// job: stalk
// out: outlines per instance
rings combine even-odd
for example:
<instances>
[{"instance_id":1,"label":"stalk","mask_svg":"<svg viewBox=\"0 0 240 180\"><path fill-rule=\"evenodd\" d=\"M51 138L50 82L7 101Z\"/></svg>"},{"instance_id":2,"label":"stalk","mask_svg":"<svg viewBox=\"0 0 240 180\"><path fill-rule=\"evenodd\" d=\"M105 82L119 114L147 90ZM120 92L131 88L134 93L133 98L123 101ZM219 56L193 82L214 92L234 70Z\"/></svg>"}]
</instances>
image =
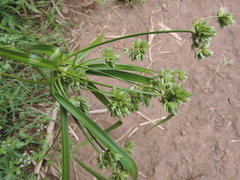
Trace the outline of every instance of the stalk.
<instances>
[{"instance_id":1,"label":"stalk","mask_svg":"<svg viewBox=\"0 0 240 180\"><path fill-rule=\"evenodd\" d=\"M133 34L124 36L117 38L112 39L107 41L102 42L98 44L91 46L88 47L75 52L64 58L62 61L66 61L65 60L70 58L80 53L96 47L106 44L116 41L123 39L139 36L147 35L152 34L170 33L193 33L193 31L189 30L171 30L167 31L158 31L146 32Z\"/></svg>"}]
</instances>

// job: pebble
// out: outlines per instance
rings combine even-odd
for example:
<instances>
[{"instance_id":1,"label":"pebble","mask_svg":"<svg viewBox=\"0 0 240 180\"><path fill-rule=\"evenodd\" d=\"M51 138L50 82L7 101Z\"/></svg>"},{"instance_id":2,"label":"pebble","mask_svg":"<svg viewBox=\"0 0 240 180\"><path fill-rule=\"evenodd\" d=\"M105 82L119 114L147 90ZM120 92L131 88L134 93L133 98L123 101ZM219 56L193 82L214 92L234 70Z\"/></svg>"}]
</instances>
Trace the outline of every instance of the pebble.
<instances>
[{"instance_id":1,"label":"pebble","mask_svg":"<svg viewBox=\"0 0 240 180\"><path fill-rule=\"evenodd\" d=\"M228 100L229 104L233 105L236 104L236 99L232 97L229 97Z\"/></svg>"},{"instance_id":2,"label":"pebble","mask_svg":"<svg viewBox=\"0 0 240 180\"><path fill-rule=\"evenodd\" d=\"M215 152L214 152L212 156L212 159L218 162L221 161L221 155Z\"/></svg>"},{"instance_id":3,"label":"pebble","mask_svg":"<svg viewBox=\"0 0 240 180\"><path fill-rule=\"evenodd\" d=\"M186 131L182 130L181 133L182 136L186 135L188 133Z\"/></svg>"},{"instance_id":4,"label":"pebble","mask_svg":"<svg viewBox=\"0 0 240 180\"><path fill-rule=\"evenodd\" d=\"M230 150L229 149L225 149L224 152L227 156L228 155L230 154Z\"/></svg>"},{"instance_id":5,"label":"pebble","mask_svg":"<svg viewBox=\"0 0 240 180\"><path fill-rule=\"evenodd\" d=\"M62 6L62 13L67 14L69 13L69 10L67 6Z\"/></svg>"}]
</instances>

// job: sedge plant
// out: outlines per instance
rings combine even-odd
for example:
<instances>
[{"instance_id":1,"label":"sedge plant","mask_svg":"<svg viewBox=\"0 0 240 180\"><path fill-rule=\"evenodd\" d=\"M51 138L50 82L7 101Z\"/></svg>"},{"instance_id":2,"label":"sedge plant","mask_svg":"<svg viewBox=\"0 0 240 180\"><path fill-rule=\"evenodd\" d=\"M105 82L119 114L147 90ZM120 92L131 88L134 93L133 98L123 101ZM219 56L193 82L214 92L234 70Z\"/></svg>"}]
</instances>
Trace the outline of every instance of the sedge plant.
<instances>
[{"instance_id":1,"label":"sedge plant","mask_svg":"<svg viewBox=\"0 0 240 180\"><path fill-rule=\"evenodd\" d=\"M49 86L51 96L60 104L62 145L62 180L70 180L70 157L72 156L74 160L94 176L99 179L107 179L98 173L79 160L69 145L68 124L69 122L67 114L71 115L75 122L99 155L98 162L98 167L101 169L105 168L113 172L108 179L117 180L124 180L129 176L134 180L138 180L138 169L136 164L130 156L134 149L134 143L131 141L125 144L125 148L120 147L107 133L122 124L121 118L139 110L141 105L149 107L151 98L157 98L162 106L169 114L165 119L157 123L156 125L162 124L178 113L180 104L187 103L190 99L191 93L186 90L182 83L187 78L186 72L182 70L160 69L156 71L135 65L123 64L119 62L122 54L129 54L130 61L143 60L148 51L149 45L147 41L139 39L133 43L132 47L125 49L121 55L115 53L113 49L109 48L105 48L102 52L102 57L86 60L85 57L96 47L116 41L128 38L152 34L179 33L187 33L191 35L192 44L192 48L195 52L195 57L201 61L208 57L213 56L213 52L209 49L211 40L216 34L216 29L209 25L208 19L212 18L216 18L221 28L226 27L234 23L234 16L221 9L216 16L207 18L199 19L194 22L192 29L188 30L154 31L129 35L101 42L105 34L102 34L93 42L87 47L72 53L65 54L59 47L43 44L34 45L28 52L21 51L10 46L0 45L0 56L12 59L31 66L42 76L42 81L36 81L2 72L0 72L1 75L17 79L24 82L36 84L45 84ZM111 116L119 118L118 122L105 130L101 128L92 120L88 116L89 104L88 100L82 96L82 90L87 90L95 96L108 110ZM128 84L129 88L118 87L110 84L105 84L100 81L90 80L90 76L96 76L112 78ZM79 145L78 147L85 144L85 142ZM105 90L101 90L103 86Z\"/></svg>"}]
</instances>

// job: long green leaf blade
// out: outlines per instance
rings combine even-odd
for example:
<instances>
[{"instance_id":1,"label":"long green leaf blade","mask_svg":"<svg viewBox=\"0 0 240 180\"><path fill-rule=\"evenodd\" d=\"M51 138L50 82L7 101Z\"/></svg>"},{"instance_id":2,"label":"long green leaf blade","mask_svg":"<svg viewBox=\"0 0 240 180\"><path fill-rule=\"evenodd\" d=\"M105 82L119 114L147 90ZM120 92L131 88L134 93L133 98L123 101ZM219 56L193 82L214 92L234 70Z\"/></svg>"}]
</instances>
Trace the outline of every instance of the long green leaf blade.
<instances>
[{"instance_id":1,"label":"long green leaf blade","mask_svg":"<svg viewBox=\"0 0 240 180\"><path fill-rule=\"evenodd\" d=\"M122 125L122 121L119 121L117 122L106 129L104 131L107 133L113 130ZM89 142L90 141L86 140L76 146L72 149L72 152L76 151L76 150ZM90 139L93 140L93 138Z\"/></svg>"},{"instance_id":2,"label":"long green leaf blade","mask_svg":"<svg viewBox=\"0 0 240 180\"><path fill-rule=\"evenodd\" d=\"M89 64L88 67L99 70L121 70L130 71L134 71L142 73L151 74L151 71L149 69L145 68L144 68L140 66L125 64L117 64L115 68L114 66L114 69L107 67L106 66L104 63L96 63L92 64Z\"/></svg>"},{"instance_id":3,"label":"long green leaf blade","mask_svg":"<svg viewBox=\"0 0 240 180\"><path fill-rule=\"evenodd\" d=\"M43 81L37 81L21 78L20 78L16 76L12 76L12 75L0 72L0 74L1 74L8 77L15 79L17 79L21 81L33 84L48 84L58 79L58 77L55 77L55 78Z\"/></svg>"},{"instance_id":4,"label":"long green leaf blade","mask_svg":"<svg viewBox=\"0 0 240 180\"><path fill-rule=\"evenodd\" d=\"M124 168L128 171L131 176L133 180L137 180L138 174L138 169L136 164L132 159L116 142L103 130L87 116L77 108L66 99L57 93L53 93L53 95L58 102L70 113L92 133L96 138L100 140L101 143L105 145L108 149L112 149L120 154L121 156L120 162L123 164Z\"/></svg>"},{"instance_id":5,"label":"long green leaf blade","mask_svg":"<svg viewBox=\"0 0 240 180\"><path fill-rule=\"evenodd\" d=\"M62 180L70 180L70 156L69 141L68 124L67 110L62 106L60 107L61 111L61 121L62 139Z\"/></svg>"},{"instance_id":6,"label":"long green leaf blade","mask_svg":"<svg viewBox=\"0 0 240 180\"><path fill-rule=\"evenodd\" d=\"M35 45L31 47L31 51L35 52L39 52L44 53L50 57L56 62L54 63L58 63L62 60L63 54L63 53L61 49L55 46L44 44L37 44L39 45Z\"/></svg>"},{"instance_id":7,"label":"long green leaf blade","mask_svg":"<svg viewBox=\"0 0 240 180\"><path fill-rule=\"evenodd\" d=\"M7 58L9 58L23 63L37 67L50 69L52 70L56 70L57 68L57 64L55 64L52 62L44 58L40 57L36 55L26 53L18 50L6 48L3 48L1 45L0 50L0 56Z\"/></svg>"},{"instance_id":8,"label":"long green leaf blade","mask_svg":"<svg viewBox=\"0 0 240 180\"><path fill-rule=\"evenodd\" d=\"M164 119L157 123L146 131L145 134L147 133L153 128L168 121L169 120L173 117L176 116L172 113L169 115Z\"/></svg>"},{"instance_id":9,"label":"long green leaf blade","mask_svg":"<svg viewBox=\"0 0 240 180\"><path fill-rule=\"evenodd\" d=\"M79 160L74 156L73 157L79 165L80 165L85 169L91 174L100 180L108 180L102 176L90 168L82 162Z\"/></svg>"},{"instance_id":10,"label":"long green leaf blade","mask_svg":"<svg viewBox=\"0 0 240 180\"><path fill-rule=\"evenodd\" d=\"M96 71L88 70L85 72L89 75L101 76L106 77L114 77L114 76L123 80L137 82L141 83L145 83L149 81L149 78L148 77L136 74L122 71L114 70L102 70Z\"/></svg>"}]
</instances>

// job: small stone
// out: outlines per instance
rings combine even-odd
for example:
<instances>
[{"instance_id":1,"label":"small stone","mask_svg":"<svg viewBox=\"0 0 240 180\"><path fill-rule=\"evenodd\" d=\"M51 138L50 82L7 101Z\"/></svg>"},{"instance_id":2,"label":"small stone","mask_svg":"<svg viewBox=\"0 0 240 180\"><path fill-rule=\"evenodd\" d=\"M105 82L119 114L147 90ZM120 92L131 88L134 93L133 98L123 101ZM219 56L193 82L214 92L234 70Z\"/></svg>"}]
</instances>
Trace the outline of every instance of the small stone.
<instances>
[{"instance_id":1,"label":"small stone","mask_svg":"<svg viewBox=\"0 0 240 180\"><path fill-rule=\"evenodd\" d=\"M173 168L174 168L178 165L177 158L169 158L166 162L167 165Z\"/></svg>"},{"instance_id":2,"label":"small stone","mask_svg":"<svg viewBox=\"0 0 240 180\"><path fill-rule=\"evenodd\" d=\"M233 105L236 104L236 99L232 97L229 97L228 100L229 104Z\"/></svg>"},{"instance_id":3,"label":"small stone","mask_svg":"<svg viewBox=\"0 0 240 180\"><path fill-rule=\"evenodd\" d=\"M187 132L183 130L182 132L181 130L181 135L183 136L187 134Z\"/></svg>"},{"instance_id":4,"label":"small stone","mask_svg":"<svg viewBox=\"0 0 240 180\"><path fill-rule=\"evenodd\" d=\"M188 122L187 121L184 125L187 127L190 127L192 125Z\"/></svg>"},{"instance_id":5,"label":"small stone","mask_svg":"<svg viewBox=\"0 0 240 180\"><path fill-rule=\"evenodd\" d=\"M206 94L209 93L209 89L207 88L205 88L201 91L204 91L202 92Z\"/></svg>"},{"instance_id":6,"label":"small stone","mask_svg":"<svg viewBox=\"0 0 240 180\"><path fill-rule=\"evenodd\" d=\"M219 154L215 152L214 152L212 156L212 159L218 162L221 161L221 157L220 154Z\"/></svg>"},{"instance_id":7,"label":"small stone","mask_svg":"<svg viewBox=\"0 0 240 180\"><path fill-rule=\"evenodd\" d=\"M227 156L228 155L230 154L230 150L229 149L225 149L224 152Z\"/></svg>"},{"instance_id":8,"label":"small stone","mask_svg":"<svg viewBox=\"0 0 240 180\"><path fill-rule=\"evenodd\" d=\"M67 6L62 6L62 13L67 14L69 13L69 10Z\"/></svg>"},{"instance_id":9,"label":"small stone","mask_svg":"<svg viewBox=\"0 0 240 180\"><path fill-rule=\"evenodd\" d=\"M167 11L167 6L164 2L164 4L162 4L162 9L165 11Z\"/></svg>"},{"instance_id":10,"label":"small stone","mask_svg":"<svg viewBox=\"0 0 240 180\"><path fill-rule=\"evenodd\" d=\"M94 4L90 1L83 1L81 4L82 7L87 9L88 8Z\"/></svg>"}]
</instances>

